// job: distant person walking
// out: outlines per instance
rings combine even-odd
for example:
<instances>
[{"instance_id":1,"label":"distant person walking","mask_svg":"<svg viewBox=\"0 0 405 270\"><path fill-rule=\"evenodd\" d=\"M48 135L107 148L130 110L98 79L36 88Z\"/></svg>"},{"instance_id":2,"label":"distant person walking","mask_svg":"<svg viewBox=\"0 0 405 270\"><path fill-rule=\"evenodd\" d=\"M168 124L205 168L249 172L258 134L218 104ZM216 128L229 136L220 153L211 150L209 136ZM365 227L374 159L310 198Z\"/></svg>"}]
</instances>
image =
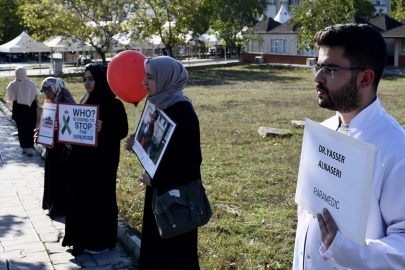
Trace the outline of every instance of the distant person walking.
<instances>
[{"instance_id":1,"label":"distant person walking","mask_svg":"<svg viewBox=\"0 0 405 270\"><path fill-rule=\"evenodd\" d=\"M81 63L81 55L80 55L77 60L77 67L80 67Z\"/></svg>"},{"instance_id":2,"label":"distant person walking","mask_svg":"<svg viewBox=\"0 0 405 270\"><path fill-rule=\"evenodd\" d=\"M27 154L28 157L33 155L32 149L34 145L33 137L37 119L37 102L35 99L41 95L36 84L32 80L26 79L26 69L23 67L17 67L15 71L15 80L10 83L7 88L6 100L12 107L12 119L17 123L18 134L20 145L23 154Z\"/></svg>"}]
</instances>

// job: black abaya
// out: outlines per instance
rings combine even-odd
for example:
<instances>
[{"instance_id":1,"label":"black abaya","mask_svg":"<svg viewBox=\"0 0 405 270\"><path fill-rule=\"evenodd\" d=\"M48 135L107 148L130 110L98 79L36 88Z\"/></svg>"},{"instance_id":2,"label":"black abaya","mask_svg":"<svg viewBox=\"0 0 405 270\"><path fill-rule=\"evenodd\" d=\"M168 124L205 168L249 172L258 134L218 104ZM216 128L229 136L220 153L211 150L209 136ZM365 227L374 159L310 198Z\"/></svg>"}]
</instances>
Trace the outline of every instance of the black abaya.
<instances>
[{"instance_id":1,"label":"black abaya","mask_svg":"<svg viewBox=\"0 0 405 270\"><path fill-rule=\"evenodd\" d=\"M73 255L77 256L85 250L93 247L112 248L116 247L118 210L116 202L116 178L120 153L120 140L126 137L128 132L127 116L122 102L115 97L108 86L105 75L98 66L92 66L90 70L95 80L95 87L86 103L99 105L99 118L102 122L102 128L98 135L98 147L74 146L74 174L72 180L70 206L66 218L65 235L62 246L73 246Z\"/></svg>"},{"instance_id":2,"label":"black abaya","mask_svg":"<svg viewBox=\"0 0 405 270\"><path fill-rule=\"evenodd\" d=\"M34 130L36 126L37 116L36 114L37 104L36 100L33 100L31 106L20 104L15 101L13 103L13 110L12 119L16 121L18 131L18 135L21 148L33 148L34 144L34 140L33 138L34 134Z\"/></svg>"},{"instance_id":3,"label":"black abaya","mask_svg":"<svg viewBox=\"0 0 405 270\"><path fill-rule=\"evenodd\" d=\"M62 162L62 156L64 144L60 143L57 143L57 132L55 132L54 147L51 149L47 148L46 152L45 163L44 192L42 208L49 210L49 216L53 217L56 216L65 216L68 208L69 180L70 182L71 170L72 168L69 166L65 166Z\"/></svg>"},{"instance_id":4,"label":"black abaya","mask_svg":"<svg viewBox=\"0 0 405 270\"><path fill-rule=\"evenodd\" d=\"M202 160L200 145L200 139L199 122L192 106L188 101L178 102L164 110L164 111L177 125L158 169L152 181L152 186L158 189L159 195L177 186L190 183L194 180L201 178L200 167ZM139 265L139 270L151 270L155 269L176 270L195 270L200 269L198 260L197 245L197 229L182 235L167 239L160 238L152 208L152 200L153 188L147 186L146 191L142 235L142 241Z\"/></svg>"}]
</instances>

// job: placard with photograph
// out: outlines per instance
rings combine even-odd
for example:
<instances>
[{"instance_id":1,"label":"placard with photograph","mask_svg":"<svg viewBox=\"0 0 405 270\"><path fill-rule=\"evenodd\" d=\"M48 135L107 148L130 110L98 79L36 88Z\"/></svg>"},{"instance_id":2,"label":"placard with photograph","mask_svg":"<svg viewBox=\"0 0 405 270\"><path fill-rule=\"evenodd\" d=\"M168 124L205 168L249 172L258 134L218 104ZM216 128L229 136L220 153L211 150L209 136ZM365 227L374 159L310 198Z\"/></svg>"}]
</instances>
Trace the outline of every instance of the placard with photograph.
<instances>
[{"instance_id":1,"label":"placard with photograph","mask_svg":"<svg viewBox=\"0 0 405 270\"><path fill-rule=\"evenodd\" d=\"M62 103L58 103L58 117L59 121L58 142L71 144L78 145L97 147L98 132L96 130L96 123L98 119L99 115L99 105L91 105Z\"/></svg>"},{"instance_id":2,"label":"placard with photograph","mask_svg":"<svg viewBox=\"0 0 405 270\"><path fill-rule=\"evenodd\" d=\"M55 123L57 112L57 103L55 102L47 101L47 99L44 103L41 118L39 125L39 131L37 141L38 144L47 145L52 145L52 144L54 140L55 128Z\"/></svg>"},{"instance_id":3,"label":"placard with photograph","mask_svg":"<svg viewBox=\"0 0 405 270\"><path fill-rule=\"evenodd\" d=\"M135 136L135 143L132 149L139 159L142 165L150 176L153 178L164 155L164 153L169 143L176 126L176 123L172 120L162 111L157 108L151 102L147 101L144 108Z\"/></svg>"},{"instance_id":4,"label":"placard with photograph","mask_svg":"<svg viewBox=\"0 0 405 270\"><path fill-rule=\"evenodd\" d=\"M327 208L341 233L359 245L364 246L368 217L372 183L375 150L375 146L360 140L335 131L310 120L306 119L295 201L314 216L318 213L322 213L322 208Z\"/></svg>"}]
</instances>

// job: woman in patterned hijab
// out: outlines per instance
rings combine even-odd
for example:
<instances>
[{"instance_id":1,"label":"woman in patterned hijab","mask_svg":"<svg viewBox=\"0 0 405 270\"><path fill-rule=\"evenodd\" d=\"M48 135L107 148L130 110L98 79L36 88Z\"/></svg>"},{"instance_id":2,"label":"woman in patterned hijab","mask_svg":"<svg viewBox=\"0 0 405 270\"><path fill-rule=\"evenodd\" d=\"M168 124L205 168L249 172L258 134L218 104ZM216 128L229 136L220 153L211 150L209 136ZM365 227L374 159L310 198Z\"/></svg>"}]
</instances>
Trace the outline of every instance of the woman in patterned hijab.
<instances>
[{"instance_id":1,"label":"woman in patterned hijab","mask_svg":"<svg viewBox=\"0 0 405 270\"><path fill-rule=\"evenodd\" d=\"M42 83L41 88L41 92L43 92L47 97L47 99L56 102L72 103L76 103L71 94L65 85L60 79L52 77L47 77Z\"/></svg>"},{"instance_id":2,"label":"woman in patterned hijab","mask_svg":"<svg viewBox=\"0 0 405 270\"><path fill-rule=\"evenodd\" d=\"M65 145L64 143L57 143L56 139L57 137L57 131L55 131L54 141L53 144L47 147L45 160L44 189L42 208L49 210L49 215L52 219L55 216L65 216L67 211L68 203L68 185L70 178L71 169L62 163L63 149ZM59 78L49 77L42 81L41 92L45 93L47 100L55 102L71 103L76 104L74 99L65 85Z\"/></svg>"}]
</instances>

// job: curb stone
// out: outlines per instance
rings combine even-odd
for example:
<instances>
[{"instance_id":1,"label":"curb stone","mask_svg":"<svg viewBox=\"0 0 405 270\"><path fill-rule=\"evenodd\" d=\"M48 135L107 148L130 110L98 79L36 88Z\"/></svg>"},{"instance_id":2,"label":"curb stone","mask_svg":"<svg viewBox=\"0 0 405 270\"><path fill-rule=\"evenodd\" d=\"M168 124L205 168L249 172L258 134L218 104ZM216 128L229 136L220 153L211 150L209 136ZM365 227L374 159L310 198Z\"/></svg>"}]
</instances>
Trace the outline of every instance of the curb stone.
<instances>
[{"instance_id":1,"label":"curb stone","mask_svg":"<svg viewBox=\"0 0 405 270\"><path fill-rule=\"evenodd\" d=\"M118 220L118 226L117 233L118 239L120 239L126 247L132 251L135 255L139 257L140 254L141 240L134 234L131 231L123 222ZM15 121L11 119L12 114L8 108L3 104L2 100L0 100L0 108L11 122L15 125L16 125ZM42 156L43 158L46 152L46 148L42 145L38 144L34 144L34 147L37 152Z\"/></svg>"},{"instance_id":2,"label":"curb stone","mask_svg":"<svg viewBox=\"0 0 405 270\"><path fill-rule=\"evenodd\" d=\"M118 229L117 234L118 238L122 241L124 245L132 251L135 255L139 257L140 253L141 244L141 240L134 234L126 226L123 222L119 221L118 222Z\"/></svg>"}]
</instances>

